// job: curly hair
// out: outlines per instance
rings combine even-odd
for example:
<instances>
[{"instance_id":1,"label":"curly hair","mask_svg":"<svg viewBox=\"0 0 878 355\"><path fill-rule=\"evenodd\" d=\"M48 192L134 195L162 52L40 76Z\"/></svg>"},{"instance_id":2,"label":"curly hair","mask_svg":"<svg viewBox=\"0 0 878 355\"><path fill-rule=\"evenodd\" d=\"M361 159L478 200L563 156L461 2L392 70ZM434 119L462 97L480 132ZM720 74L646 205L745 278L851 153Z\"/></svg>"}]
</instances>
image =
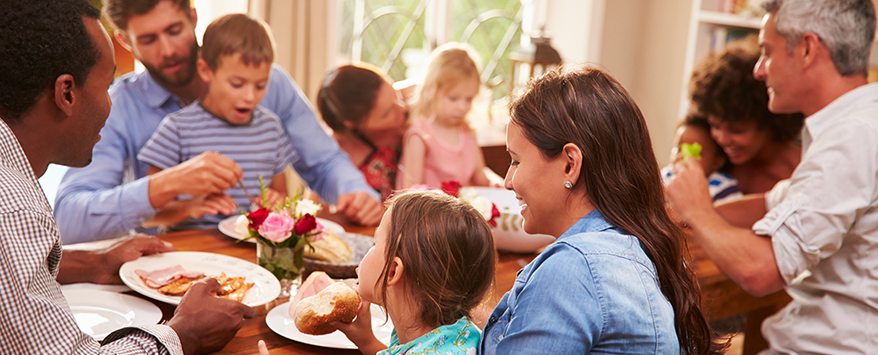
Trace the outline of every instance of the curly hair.
<instances>
[{"instance_id":1,"label":"curly hair","mask_svg":"<svg viewBox=\"0 0 878 355\"><path fill-rule=\"evenodd\" d=\"M161 1L170 1L168 0L104 0L104 14L111 22L115 28L123 31L127 29L129 19L135 15L142 15L149 12ZM181 9L190 9L190 0L170 0Z\"/></svg>"},{"instance_id":2,"label":"curly hair","mask_svg":"<svg viewBox=\"0 0 878 355\"><path fill-rule=\"evenodd\" d=\"M18 123L24 113L36 104L38 96L50 88L58 77L65 74L71 74L77 85L83 85L89 73L99 60L101 55L83 21L84 17L98 19L100 15L99 10L84 0L28 0L26 1L3 1L0 5L0 66L0 107L0 114L7 123L11 125Z\"/></svg>"},{"instance_id":3,"label":"curly hair","mask_svg":"<svg viewBox=\"0 0 878 355\"><path fill-rule=\"evenodd\" d=\"M711 53L697 65L693 72L690 84L691 100L695 109L705 116L713 116L724 122L756 121L761 129L769 128L773 141L781 143L797 140L805 118L800 114L775 114L769 111L766 84L753 77L753 69L761 54L756 35L751 35L731 42L721 51Z\"/></svg>"}]
</instances>

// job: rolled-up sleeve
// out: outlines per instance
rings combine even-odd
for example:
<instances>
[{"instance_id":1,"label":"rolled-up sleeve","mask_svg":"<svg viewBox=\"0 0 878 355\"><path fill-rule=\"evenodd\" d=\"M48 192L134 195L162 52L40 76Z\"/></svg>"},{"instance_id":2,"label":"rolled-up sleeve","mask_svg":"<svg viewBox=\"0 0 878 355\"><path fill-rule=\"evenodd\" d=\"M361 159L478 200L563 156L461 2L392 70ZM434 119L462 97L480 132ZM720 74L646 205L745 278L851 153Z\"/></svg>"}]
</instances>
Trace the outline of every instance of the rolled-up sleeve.
<instances>
[{"instance_id":1,"label":"rolled-up sleeve","mask_svg":"<svg viewBox=\"0 0 878 355\"><path fill-rule=\"evenodd\" d=\"M814 139L815 143L809 146L801 163L792 176L787 196L761 220L754 224L753 231L757 234L770 236L780 273L789 286L808 276L810 269L839 250L846 238L859 238L850 233L858 219L867 211L876 199L876 163L878 135L875 130L857 121L850 121L825 129Z\"/></svg>"}]
</instances>

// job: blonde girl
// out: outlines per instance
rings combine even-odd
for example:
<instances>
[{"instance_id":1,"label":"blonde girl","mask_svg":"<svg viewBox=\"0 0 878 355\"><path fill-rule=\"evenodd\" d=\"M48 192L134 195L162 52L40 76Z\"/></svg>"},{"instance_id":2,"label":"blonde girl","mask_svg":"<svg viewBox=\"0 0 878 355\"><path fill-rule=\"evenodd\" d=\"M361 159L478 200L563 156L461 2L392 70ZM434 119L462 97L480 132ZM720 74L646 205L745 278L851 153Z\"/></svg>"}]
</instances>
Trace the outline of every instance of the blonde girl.
<instances>
[{"instance_id":1,"label":"blonde girl","mask_svg":"<svg viewBox=\"0 0 878 355\"><path fill-rule=\"evenodd\" d=\"M365 256L358 269L361 302L358 316L352 324L334 323L365 354L474 354L480 338L480 332L470 319L470 314L490 288L494 274L495 263L493 239L488 224L475 208L455 198L440 192L428 191L413 191L392 197L375 235L376 244ZM372 332L370 308L372 302L385 308L394 326L389 348L379 341Z\"/></svg>"},{"instance_id":2,"label":"blonde girl","mask_svg":"<svg viewBox=\"0 0 878 355\"><path fill-rule=\"evenodd\" d=\"M502 186L502 179L485 167L484 157L476 142L475 135L466 122L466 116L472 106L472 102L479 92L481 84L478 68L468 49L462 44L451 42L437 48L430 58L423 84L418 89L413 109L415 121L404 136L400 172L397 176L397 188L407 188L416 184L424 184L431 188L439 188L443 181L455 180L464 185L485 186Z\"/></svg>"}]
</instances>

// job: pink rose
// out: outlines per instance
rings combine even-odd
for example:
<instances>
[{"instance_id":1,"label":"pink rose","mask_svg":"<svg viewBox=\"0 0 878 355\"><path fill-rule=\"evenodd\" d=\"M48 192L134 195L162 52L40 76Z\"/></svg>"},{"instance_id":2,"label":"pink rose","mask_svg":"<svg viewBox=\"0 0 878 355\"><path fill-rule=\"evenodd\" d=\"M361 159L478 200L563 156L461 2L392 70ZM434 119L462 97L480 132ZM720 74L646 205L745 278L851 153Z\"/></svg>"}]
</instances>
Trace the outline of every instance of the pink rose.
<instances>
[{"instance_id":1,"label":"pink rose","mask_svg":"<svg viewBox=\"0 0 878 355\"><path fill-rule=\"evenodd\" d=\"M258 229L258 233L265 238L275 242L282 242L291 236L291 232L293 229L295 221L292 218L279 213L271 212L259 227Z\"/></svg>"}]
</instances>

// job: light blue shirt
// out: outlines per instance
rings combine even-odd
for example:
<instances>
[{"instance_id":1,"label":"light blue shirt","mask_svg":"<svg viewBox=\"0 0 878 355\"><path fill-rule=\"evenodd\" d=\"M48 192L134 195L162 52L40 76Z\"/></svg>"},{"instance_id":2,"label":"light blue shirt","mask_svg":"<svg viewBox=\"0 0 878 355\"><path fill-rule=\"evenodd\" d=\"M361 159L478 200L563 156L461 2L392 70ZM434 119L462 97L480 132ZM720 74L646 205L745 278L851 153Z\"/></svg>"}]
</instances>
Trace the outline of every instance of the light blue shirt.
<instances>
[{"instance_id":1,"label":"light blue shirt","mask_svg":"<svg viewBox=\"0 0 878 355\"><path fill-rule=\"evenodd\" d=\"M637 238L627 234L610 224L598 211L594 210L576 223L529 264L519 271L512 289L504 295L485 326L478 353L485 354L679 354L680 350L674 326L674 313L671 305L661 292L654 265L644 252Z\"/></svg>"},{"instance_id":2,"label":"light blue shirt","mask_svg":"<svg viewBox=\"0 0 878 355\"><path fill-rule=\"evenodd\" d=\"M148 200L148 165L139 161L136 156L165 116L182 108L182 101L156 82L146 71L140 73L131 73L117 79L109 91L113 104L107 121L101 132L102 140L94 147L92 163L83 168L70 169L62 180L56 200L54 213L64 244L113 238L126 233L132 229L139 230L142 222L153 217L156 211ZM340 194L366 191L378 201L379 195L366 182L361 173L333 139L326 134L320 126L308 101L289 75L279 65L273 65L267 92L260 104L278 115L293 146L300 159L294 164L294 168L325 201L335 202Z\"/></svg>"},{"instance_id":3,"label":"light blue shirt","mask_svg":"<svg viewBox=\"0 0 878 355\"><path fill-rule=\"evenodd\" d=\"M453 324L441 326L407 343L400 344L395 328L391 335L391 341L388 348L377 353L377 355L475 355L477 346L480 338L480 333L477 327L465 317L463 317Z\"/></svg>"}]
</instances>

